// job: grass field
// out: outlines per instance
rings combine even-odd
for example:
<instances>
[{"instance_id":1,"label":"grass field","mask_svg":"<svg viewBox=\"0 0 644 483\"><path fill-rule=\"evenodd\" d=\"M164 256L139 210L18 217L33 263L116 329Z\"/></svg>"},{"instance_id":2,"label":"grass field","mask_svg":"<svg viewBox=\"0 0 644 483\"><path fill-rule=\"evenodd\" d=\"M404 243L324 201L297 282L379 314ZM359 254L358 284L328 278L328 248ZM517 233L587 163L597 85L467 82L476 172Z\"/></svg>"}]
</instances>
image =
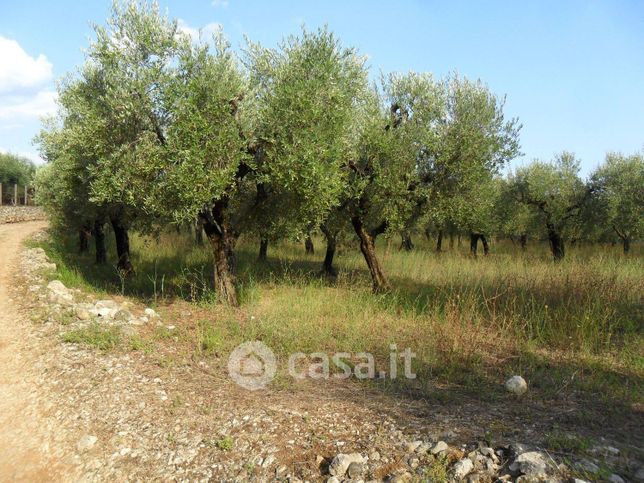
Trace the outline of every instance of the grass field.
<instances>
[{"instance_id":1,"label":"grass field","mask_svg":"<svg viewBox=\"0 0 644 483\"><path fill-rule=\"evenodd\" d=\"M620 253L620 246L586 246L570 248L564 263L553 264L546 245L533 243L525 254L509 242L492 243L491 256L474 259L467 255L465 244L437 255L424 240L417 240L413 252L399 251L397 240L379 242L379 255L395 289L387 295L373 295L363 259L350 240L342 246L337 257L338 279L332 281L318 275L325 244L316 239L316 255L305 255L303 244L284 242L270 246L267 263L256 262L257 240L242 240L238 244L239 278L242 306L237 310L218 305L211 289L210 255L205 247L197 247L189 236L172 232L156 240L134 235L131 241L136 275L127 281L120 280L113 266L95 267L91 254L77 256L73 243L55 240L44 246L59 268L57 276L68 286L134 297L157 308L179 328L179 344L202 357L226 356L241 341L261 339L282 358L293 352L373 352L378 368L386 367L392 342L401 350L409 346L417 355L413 366L418 379L378 382L385 391L398 391L412 397L443 399L465 394L488 400L504 396L502 382L511 374L521 374L530 382L530 397L545 401L573 399L621 418L642 412L644 371L644 260L636 247L628 258ZM155 333L153 342L164 340L163 334ZM148 345L137 340L136 348ZM190 311L190 320L180 315Z\"/></svg>"}]
</instances>

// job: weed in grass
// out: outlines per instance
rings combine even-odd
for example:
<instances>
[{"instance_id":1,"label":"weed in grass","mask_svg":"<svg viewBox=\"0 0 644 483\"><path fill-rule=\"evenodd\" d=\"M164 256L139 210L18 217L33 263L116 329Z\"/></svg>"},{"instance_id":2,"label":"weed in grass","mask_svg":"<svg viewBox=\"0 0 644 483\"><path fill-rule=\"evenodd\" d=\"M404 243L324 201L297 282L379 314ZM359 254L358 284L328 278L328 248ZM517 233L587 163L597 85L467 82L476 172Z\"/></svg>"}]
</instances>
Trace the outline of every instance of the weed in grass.
<instances>
[{"instance_id":1,"label":"weed in grass","mask_svg":"<svg viewBox=\"0 0 644 483\"><path fill-rule=\"evenodd\" d=\"M232 437L230 436L225 436L224 438L217 440L215 444L217 448L223 451L228 451L232 450L234 445L234 441Z\"/></svg>"},{"instance_id":2,"label":"weed in grass","mask_svg":"<svg viewBox=\"0 0 644 483\"><path fill-rule=\"evenodd\" d=\"M545 441L548 448L553 451L568 453L578 453L587 451L592 446L592 442L590 439L559 431L554 431L546 435Z\"/></svg>"},{"instance_id":3,"label":"weed in grass","mask_svg":"<svg viewBox=\"0 0 644 483\"><path fill-rule=\"evenodd\" d=\"M177 366L178 364L177 360L175 357L169 356L161 356L157 361L157 365L162 368L167 369L169 369Z\"/></svg>"},{"instance_id":4,"label":"weed in grass","mask_svg":"<svg viewBox=\"0 0 644 483\"><path fill-rule=\"evenodd\" d=\"M147 354L152 353L153 349L153 343L150 341L138 335L133 335L128 338L130 350L135 351L141 351Z\"/></svg>"},{"instance_id":5,"label":"weed in grass","mask_svg":"<svg viewBox=\"0 0 644 483\"><path fill-rule=\"evenodd\" d=\"M426 469L423 475L423 480L431 482L441 482L448 481L448 473L449 461L447 457L441 456L433 461Z\"/></svg>"},{"instance_id":6,"label":"weed in grass","mask_svg":"<svg viewBox=\"0 0 644 483\"><path fill-rule=\"evenodd\" d=\"M58 322L62 325L69 325L75 321L76 321L76 318L73 312L70 311L66 311L61 313L58 315Z\"/></svg>"},{"instance_id":7,"label":"weed in grass","mask_svg":"<svg viewBox=\"0 0 644 483\"><path fill-rule=\"evenodd\" d=\"M103 351L108 351L117 347L121 341L121 334L119 329L115 327L103 327L96 323L85 327L69 331L62 335L62 341L68 343L82 344L95 347Z\"/></svg>"},{"instance_id":8,"label":"weed in grass","mask_svg":"<svg viewBox=\"0 0 644 483\"><path fill-rule=\"evenodd\" d=\"M176 332L164 326L165 327L157 327L155 330L154 334L154 338L157 340L167 340L172 339L176 336Z\"/></svg>"},{"instance_id":9,"label":"weed in grass","mask_svg":"<svg viewBox=\"0 0 644 483\"><path fill-rule=\"evenodd\" d=\"M206 355L210 355L215 353L222 348L225 339L225 335L222 329L216 326L213 322L205 320L201 320L197 322L199 353Z\"/></svg>"}]
</instances>

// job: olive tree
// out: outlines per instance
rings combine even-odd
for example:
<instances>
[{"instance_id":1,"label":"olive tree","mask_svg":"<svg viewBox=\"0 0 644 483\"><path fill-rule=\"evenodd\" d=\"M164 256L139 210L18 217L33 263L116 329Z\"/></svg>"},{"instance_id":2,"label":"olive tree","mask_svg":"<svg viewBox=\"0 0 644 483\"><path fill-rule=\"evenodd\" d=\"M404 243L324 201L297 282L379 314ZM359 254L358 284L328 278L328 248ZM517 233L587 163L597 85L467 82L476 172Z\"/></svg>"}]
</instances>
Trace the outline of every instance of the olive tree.
<instances>
[{"instance_id":1,"label":"olive tree","mask_svg":"<svg viewBox=\"0 0 644 483\"><path fill-rule=\"evenodd\" d=\"M81 251L86 250L90 231L94 235L97 263L106 262L104 225L112 210L119 210L118 206L92 201L92 184L98 164L110 153L111 143L105 132L108 119L101 107L101 99L103 92L100 72L95 65L85 65L78 78L67 78L59 87L58 114L47 120L36 140L42 156L48 163L38 174L36 180L37 200L45 209L58 228L67 230L78 231Z\"/></svg>"},{"instance_id":2,"label":"olive tree","mask_svg":"<svg viewBox=\"0 0 644 483\"><path fill-rule=\"evenodd\" d=\"M579 176L580 161L571 153L563 152L555 157L551 162L534 161L529 165L518 169L510 178L516 198L522 203L530 207L545 228L554 260L558 261L563 259L565 255L565 238L569 234L592 191L582 180Z\"/></svg>"},{"instance_id":3,"label":"olive tree","mask_svg":"<svg viewBox=\"0 0 644 483\"><path fill-rule=\"evenodd\" d=\"M471 188L497 171L503 164L519 153L518 134L521 127L516 119L506 120L503 113L504 100L496 97L480 82L473 82L454 75L441 82L437 81L429 74L410 73L406 75L391 75L383 80L381 92L373 96L377 100L367 105L362 117L357 117L358 130L356 158L346 165L350 172L347 209L371 274L375 291L387 290L389 284L374 251L374 240L379 234L387 232L406 232L440 207L450 206L449 200Z\"/></svg>"},{"instance_id":4,"label":"olive tree","mask_svg":"<svg viewBox=\"0 0 644 483\"><path fill-rule=\"evenodd\" d=\"M375 238L386 232L400 232L408 224L416 207L423 204L426 198L426 191L418 167L419 159L434 146L437 122L441 115L443 105L440 87L429 74L411 74L405 75L392 75L383 79L381 91L374 91L361 107L355 118L355 148L354 157L348 160L345 167L348 173L346 197L343 205L360 244L360 248L370 271L374 292L388 291L390 285L375 252Z\"/></svg>"},{"instance_id":5,"label":"olive tree","mask_svg":"<svg viewBox=\"0 0 644 483\"><path fill-rule=\"evenodd\" d=\"M366 78L361 60L352 50L343 48L326 29L287 38L276 51L253 46L247 62L251 76L247 76L221 36L215 39L214 49L208 44L193 45L185 39L181 44L177 75L173 80L167 109L173 114L167 133L167 145L158 150L149 149L150 162L158 173L153 188L154 209L171 215L176 221L200 218L213 251L216 288L221 300L237 306L234 247L237 237L244 231L259 226L269 233L279 227L280 233L291 235L302 233L312 224L319 224L338 201L343 184L340 166L348 145L346 138L355 97L363 87Z\"/></svg>"},{"instance_id":6,"label":"olive tree","mask_svg":"<svg viewBox=\"0 0 644 483\"><path fill-rule=\"evenodd\" d=\"M93 88L88 102L92 113L79 122L84 127L85 147L95 146L93 160L87 167L90 177L90 201L107 208L108 216L115 235L119 270L126 275L133 271L129 247L129 230L135 222L140 229L149 230L159 215L154 209L152 184L159 178L154 161L161 147L165 145L170 116L165 99L176 68L179 35L176 23L161 14L157 4L130 2L121 4L115 3L106 27L95 26L96 38L87 51L86 70L94 74L95 81L89 84Z\"/></svg>"},{"instance_id":7,"label":"olive tree","mask_svg":"<svg viewBox=\"0 0 644 483\"><path fill-rule=\"evenodd\" d=\"M364 60L355 49L343 47L335 36L325 28L312 32L303 30L299 36L288 36L277 49L268 49L249 41L244 60L249 72L250 82L249 105L254 106L255 116L249 119L249 130L257 146L254 203L254 229L262 239L260 258L264 255L268 239L307 237L310 231L320 223L337 204L343 191L345 173L339 168L348 156L350 146L350 126L354 116L355 106L365 95L367 84Z\"/></svg>"},{"instance_id":8,"label":"olive tree","mask_svg":"<svg viewBox=\"0 0 644 483\"><path fill-rule=\"evenodd\" d=\"M606 158L605 163L596 170L591 177L591 182L595 188L593 205L603 223L612 229L622 242L624 254L629 252L631 242L641 236L644 230L644 154L638 153L628 156L618 153L609 153Z\"/></svg>"},{"instance_id":9,"label":"olive tree","mask_svg":"<svg viewBox=\"0 0 644 483\"><path fill-rule=\"evenodd\" d=\"M539 237L544 230L538 218L530 206L520 202L517 200L515 191L513 186L507 178L501 178L499 181L499 191L493 211L498 234L504 237L511 239L513 243L518 241L522 250L526 250L529 237Z\"/></svg>"}]
</instances>

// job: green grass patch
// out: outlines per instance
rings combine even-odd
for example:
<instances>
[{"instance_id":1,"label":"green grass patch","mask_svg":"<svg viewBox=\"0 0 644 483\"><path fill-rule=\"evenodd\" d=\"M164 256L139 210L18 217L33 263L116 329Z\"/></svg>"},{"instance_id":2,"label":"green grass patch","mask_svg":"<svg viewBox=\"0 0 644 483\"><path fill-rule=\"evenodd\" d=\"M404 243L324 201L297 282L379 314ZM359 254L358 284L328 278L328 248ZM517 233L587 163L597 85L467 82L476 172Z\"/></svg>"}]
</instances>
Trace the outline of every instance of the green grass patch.
<instances>
[{"instance_id":1,"label":"green grass patch","mask_svg":"<svg viewBox=\"0 0 644 483\"><path fill-rule=\"evenodd\" d=\"M95 323L83 328L72 330L62 335L62 341L66 343L72 343L85 345L95 347L103 351L107 351L115 349L121 342L122 337L119 329L115 327L103 327Z\"/></svg>"},{"instance_id":2,"label":"green grass patch","mask_svg":"<svg viewBox=\"0 0 644 483\"><path fill-rule=\"evenodd\" d=\"M558 452L571 453L579 453L584 452L590 449L592 445L592 441L591 439L560 431L553 431L553 432L546 434L545 442L549 450Z\"/></svg>"}]
</instances>

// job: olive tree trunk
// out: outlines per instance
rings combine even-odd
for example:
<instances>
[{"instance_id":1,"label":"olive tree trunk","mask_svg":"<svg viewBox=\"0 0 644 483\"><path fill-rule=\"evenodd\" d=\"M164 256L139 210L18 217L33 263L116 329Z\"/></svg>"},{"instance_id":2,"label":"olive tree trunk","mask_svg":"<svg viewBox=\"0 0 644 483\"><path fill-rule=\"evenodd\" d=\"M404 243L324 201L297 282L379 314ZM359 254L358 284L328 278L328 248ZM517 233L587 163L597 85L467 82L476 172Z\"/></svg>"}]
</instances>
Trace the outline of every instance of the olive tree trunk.
<instances>
[{"instance_id":1,"label":"olive tree trunk","mask_svg":"<svg viewBox=\"0 0 644 483\"><path fill-rule=\"evenodd\" d=\"M260 239L260 243L258 255L258 260L262 262L267 261L268 239L263 237Z\"/></svg>"},{"instance_id":2,"label":"olive tree trunk","mask_svg":"<svg viewBox=\"0 0 644 483\"><path fill-rule=\"evenodd\" d=\"M221 200L216 203L212 210L211 216L202 217L204 221L203 227L210 244L213 255L214 265L213 269L215 290L221 301L231 306L239 306L236 284L234 247L235 241L226 212L227 204L227 200Z\"/></svg>"},{"instance_id":3,"label":"olive tree trunk","mask_svg":"<svg viewBox=\"0 0 644 483\"><path fill-rule=\"evenodd\" d=\"M625 254L629 253L630 249L630 239L626 237L622 239L623 245L623 250L624 254Z\"/></svg>"},{"instance_id":4,"label":"olive tree trunk","mask_svg":"<svg viewBox=\"0 0 644 483\"><path fill-rule=\"evenodd\" d=\"M352 217L351 221L355 232L359 238L361 251L368 266L372 279L373 291L379 293L389 291L391 287L382 269L379 261L376 255L374 238L368 231L359 217Z\"/></svg>"},{"instance_id":5,"label":"olive tree trunk","mask_svg":"<svg viewBox=\"0 0 644 483\"><path fill-rule=\"evenodd\" d=\"M87 226L88 225L79 228L79 253L85 253L89 251L89 239L91 235L91 225Z\"/></svg>"},{"instance_id":6,"label":"olive tree trunk","mask_svg":"<svg viewBox=\"0 0 644 483\"><path fill-rule=\"evenodd\" d=\"M105 243L105 239L104 224L102 220L95 220L93 228L93 234L95 245L95 258L96 264L102 264L106 263L107 259L107 253Z\"/></svg>"},{"instance_id":7,"label":"olive tree trunk","mask_svg":"<svg viewBox=\"0 0 644 483\"><path fill-rule=\"evenodd\" d=\"M197 220L194 225L195 233L195 241L198 246L203 246L204 242L203 237L203 225L201 221Z\"/></svg>"},{"instance_id":8,"label":"olive tree trunk","mask_svg":"<svg viewBox=\"0 0 644 483\"><path fill-rule=\"evenodd\" d=\"M470 251L471 255L475 257L477 256L478 242L479 238L479 234L474 233L470 233Z\"/></svg>"},{"instance_id":9,"label":"olive tree trunk","mask_svg":"<svg viewBox=\"0 0 644 483\"><path fill-rule=\"evenodd\" d=\"M548 237L551 250L555 263L564 259L565 253L564 241L562 237L552 224L548 224L547 227Z\"/></svg>"},{"instance_id":10,"label":"olive tree trunk","mask_svg":"<svg viewBox=\"0 0 644 483\"><path fill-rule=\"evenodd\" d=\"M413 242L411 238L411 234L407 231L405 231L401 233L401 244L400 249L404 249L405 251L409 251L413 250L414 246Z\"/></svg>"},{"instance_id":11,"label":"olive tree trunk","mask_svg":"<svg viewBox=\"0 0 644 483\"><path fill-rule=\"evenodd\" d=\"M478 249L478 241L481 240L483 246L484 254L486 257L489 253L489 245L486 238L484 234L470 232L470 251L472 256L476 257Z\"/></svg>"},{"instance_id":12,"label":"olive tree trunk","mask_svg":"<svg viewBox=\"0 0 644 483\"><path fill-rule=\"evenodd\" d=\"M314 254L315 250L313 241L312 240L310 235L307 235L305 239L305 253L310 255Z\"/></svg>"},{"instance_id":13,"label":"olive tree trunk","mask_svg":"<svg viewBox=\"0 0 644 483\"><path fill-rule=\"evenodd\" d=\"M121 218L117 217L112 217L110 221L114 232L116 244L117 255L118 259L117 268L123 276L130 276L135 272L132 264L130 255L129 234L128 228Z\"/></svg>"},{"instance_id":14,"label":"olive tree trunk","mask_svg":"<svg viewBox=\"0 0 644 483\"><path fill-rule=\"evenodd\" d=\"M323 262L322 269L323 273L331 277L336 277L337 273L333 265L334 258L336 250L336 242L337 232L333 232L324 226L322 226L321 229L326 239L327 243L324 261Z\"/></svg>"},{"instance_id":15,"label":"olive tree trunk","mask_svg":"<svg viewBox=\"0 0 644 483\"><path fill-rule=\"evenodd\" d=\"M480 234L479 236L482 242L485 256L489 255L489 247L486 236L484 234Z\"/></svg>"},{"instance_id":16,"label":"olive tree trunk","mask_svg":"<svg viewBox=\"0 0 644 483\"><path fill-rule=\"evenodd\" d=\"M614 224L613 228L615 232L621 240L623 245L623 253L625 254L629 253L630 249L630 242L631 240L629 236L623 231L619 229Z\"/></svg>"},{"instance_id":17,"label":"olive tree trunk","mask_svg":"<svg viewBox=\"0 0 644 483\"><path fill-rule=\"evenodd\" d=\"M442 250L443 231L439 229L436 242L436 252L440 253Z\"/></svg>"}]
</instances>

